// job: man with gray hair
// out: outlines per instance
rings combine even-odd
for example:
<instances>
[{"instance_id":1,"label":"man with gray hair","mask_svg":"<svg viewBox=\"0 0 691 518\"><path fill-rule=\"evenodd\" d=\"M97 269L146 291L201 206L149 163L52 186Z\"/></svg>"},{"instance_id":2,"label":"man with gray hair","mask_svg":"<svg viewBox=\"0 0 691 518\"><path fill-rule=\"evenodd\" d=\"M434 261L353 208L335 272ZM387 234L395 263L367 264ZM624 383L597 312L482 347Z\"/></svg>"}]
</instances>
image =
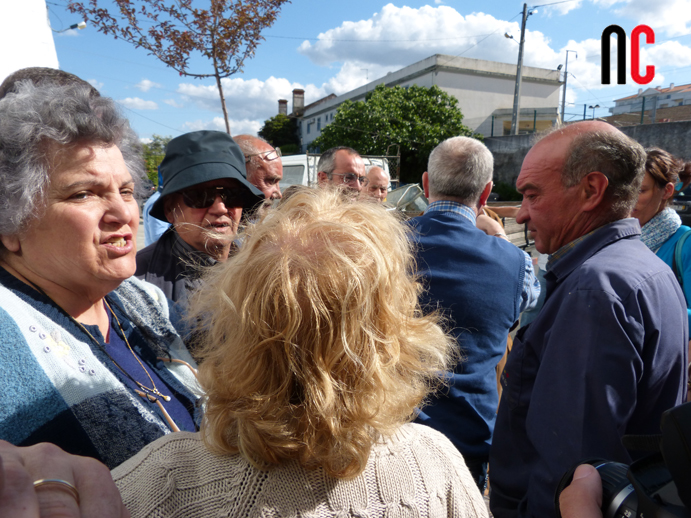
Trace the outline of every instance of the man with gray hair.
<instances>
[{"instance_id":1,"label":"man with gray hair","mask_svg":"<svg viewBox=\"0 0 691 518\"><path fill-rule=\"evenodd\" d=\"M356 198L366 180L365 173L365 165L363 160L357 151L352 148L345 146L337 146L329 149L321 155L317 164L317 179L319 187L324 187L329 186L341 188L352 197Z\"/></svg>"},{"instance_id":2,"label":"man with gray hair","mask_svg":"<svg viewBox=\"0 0 691 518\"><path fill-rule=\"evenodd\" d=\"M596 457L629 465L636 455L624 448L622 436L658 434L662 412L684 401L686 390L688 320L684 297L672 270L641 242L639 221L628 217L635 204L644 174L646 154L640 145L603 121L590 121L565 126L543 137L526 155L516 184L524 199L516 219L527 224L539 252L550 255L545 276L547 291L545 305L532 323L518 331L502 377L503 390L491 452L491 511L496 518L533 517L555 517L554 491L565 472L584 459Z\"/></svg>"},{"instance_id":3,"label":"man with gray hair","mask_svg":"<svg viewBox=\"0 0 691 518\"><path fill-rule=\"evenodd\" d=\"M429 309L441 309L448 317L459 344L461 358L453 372L449 373L450 389L421 409L417 420L444 433L461 452L478 486L484 488L498 400L496 368L506 350L508 331L518 319L521 311L535 304L541 290L529 256L509 242L500 224L480 213L492 190L493 158L489 150L479 141L465 137L455 137L444 141L432 151L428 163L428 171L423 174L423 187L430 204L423 215L411 220L418 251L418 271L427 290L421 296L421 303Z\"/></svg>"},{"instance_id":4,"label":"man with gray hair","mask_svg":"<svg viewBox=\"0 0 691 518\"><path fill-rule=\"evenodd\" d=\"M390 176L381 166L373 165L367 169L366 181L360 193L360 199L373 199L379 202L383 202L386 198L390 181Z\"/></svg>"},{"instance_id":5,"label":"man with gray hair","mask_svg":"<svg viewBox=\"0 0 691 518\"><path fill-rule=\"evenodd\" d=\"M279 148L275 148L265 140L259 137L245 134L233 137L245 156L245 162L247 174L247 180L263 192L266 200L281 199L280 181L283 177L283 169L281 159L281 153Z\"/></svg>"}]
</instances>

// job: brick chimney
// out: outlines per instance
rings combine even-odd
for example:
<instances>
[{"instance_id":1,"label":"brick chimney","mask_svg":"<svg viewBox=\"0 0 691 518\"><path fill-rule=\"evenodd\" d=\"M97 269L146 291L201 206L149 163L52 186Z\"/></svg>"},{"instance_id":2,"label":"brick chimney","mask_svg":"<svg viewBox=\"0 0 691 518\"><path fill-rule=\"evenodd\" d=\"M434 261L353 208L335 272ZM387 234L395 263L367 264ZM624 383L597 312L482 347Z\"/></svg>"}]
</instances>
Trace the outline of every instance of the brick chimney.
<instances>
[{"instance_id":1,"label":"brick chimney","mask_svg":"<svg viewBox=\"0 0 691 518\"><path fill-rule=\"evenodd\" d=\"M293 115L301 115L304 110L304 89L293 89Z\"/></svg>"},{"instance_id":2,"label":"brick chimney","mask_svg":"<svg viewBox=\"0 0 691 518\"><path fill-rule=\"evenodd\" d=\"M674 83L670 83L670 87L669 88L670 90L674 88Z\"/></svg>"},{"instance_id":3,"label":"brick chimney","mask_svg":"<svg viewBox=\"0 0 691 518\"><path fill-rule=\"evenodd\" d=\"M278 114L287 115L287 109L288 101L284 99L280 99L279 101L278 99Z\"/></svg>"}]
</instances>

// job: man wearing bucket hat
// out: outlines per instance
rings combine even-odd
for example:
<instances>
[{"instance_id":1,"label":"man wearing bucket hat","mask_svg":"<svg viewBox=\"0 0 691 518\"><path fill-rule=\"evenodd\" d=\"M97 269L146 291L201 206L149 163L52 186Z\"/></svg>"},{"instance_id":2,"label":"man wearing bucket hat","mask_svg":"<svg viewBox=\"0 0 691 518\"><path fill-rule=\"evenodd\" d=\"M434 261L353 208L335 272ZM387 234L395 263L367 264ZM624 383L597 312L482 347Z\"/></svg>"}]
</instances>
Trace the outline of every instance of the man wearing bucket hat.
<instances>
[{"instance_id":1,"label":"man wearing bucket hat","mask_svg":"<svg viewBox=\"0 0 691 518\"><path fill-rule=\"evenodd\" d=\"M160 197L151 207L150 216L171 223L171 227L161 238L138 253L136 276L161 288L169 299L178 302L186 300L188 291L193 287L201 267L227 260L244 209L250 209L263 200L263 193L247 181L244 154L227 133L215 131L197 131L180 136L170 141L160 168L164 186Z\"/></svg>"}]
</instances>

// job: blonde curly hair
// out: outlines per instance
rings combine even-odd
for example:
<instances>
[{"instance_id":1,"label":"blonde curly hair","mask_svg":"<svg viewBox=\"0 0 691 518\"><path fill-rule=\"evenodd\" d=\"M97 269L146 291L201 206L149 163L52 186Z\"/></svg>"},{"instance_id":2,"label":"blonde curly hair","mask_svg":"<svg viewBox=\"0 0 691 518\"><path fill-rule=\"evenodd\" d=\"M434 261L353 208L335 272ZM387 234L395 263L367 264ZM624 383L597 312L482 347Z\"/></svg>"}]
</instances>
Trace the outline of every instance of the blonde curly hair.
<instances>
[{"instance_id":1,"label":"blonde curly hair","mask_svg":"<svg viewBox=\"0 0 691 518\"><path fill-rule=\"evenodd\" d=\"M218 452L241 453L256 466L264 469L293 458L306 468L322 467L330 475L342 478L358 476L365 468L373 442L412 419L415 409L442 381L443 373L454 359L454 340L441 329L439 314L423 315L417 302L421 287L411 273L415 266L406 226L377 204L346 201L338 191L308 189L297 193L247 230L239 253L210 271L190 307L190 319L204 324L197 352L200 359L199 379L206 392L206 407L202 430L207 446Z\"/></svg>"}]
</instances>

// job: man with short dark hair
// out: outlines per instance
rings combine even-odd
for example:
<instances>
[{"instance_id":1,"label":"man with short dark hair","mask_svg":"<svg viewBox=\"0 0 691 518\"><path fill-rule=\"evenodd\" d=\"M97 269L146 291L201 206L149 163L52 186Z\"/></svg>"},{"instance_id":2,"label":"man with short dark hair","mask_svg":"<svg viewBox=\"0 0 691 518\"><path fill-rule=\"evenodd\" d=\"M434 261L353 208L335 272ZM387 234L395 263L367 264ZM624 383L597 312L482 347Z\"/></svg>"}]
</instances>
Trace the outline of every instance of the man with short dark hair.
<instances>
[{"instance_id":1,"label":"man with short dark hair","mask_svg":"<svg viewBox=\"0 0 691 518\"><path fill-rule=\"evenodd\" d=\"M459 345L459 362L449 374L450 387L420 410L418 421L444 433L461 452L478 486L484 488L490 447L498 402L496 367L505 352L509 330L518 319L521 311L533 305L539 296L540 287L533 271L531 258L508 241L501 225L481 213L492 189L493 158L489 150L478 140L465 137L454 137L443 142L430 153L427 172L422 175L423 187L430 204L423 215L411 220L418 253L418 272L426 289L421 296L421 304L429 310L441 309L448 318Z\"/></svg>"},{"instance_id":2,"label":"man with short dark hair","mask_svg":"<svg viewBox=\"0 0 691 518\"><path fill-rule=\"evenodd\" d=\"M244 154L226 132L212 131L199 131L186 134L171 140L166 148L166 154L160 166L164 186L160 198L151 206L150 215L163 221L167 221L173 225L158 241L138 252L136 276L158 286L173 301L185 300L188 292L194 285L202 267L227 259L240 222L243 208L250 209L263 200L263 193L246 179Z\"/></svg>"},{"instance_id":3,"label":"man with short dark hair","mask_svg":"<svg viewBox=\"0 0 691 518\"><path fill-rule=\"evenodd\" d=\"M245 157L247 176L247 180L261 190L264 194L266 200L272 200L281 198L280 182L283 177L283 170L282 163L280 159L281 153L279 148L275 148L262 138L244 134L233 137L235 141L242 150Z\"/></svg>"},{"instance_id":4,"label":"man with short dark hair","mask_svg":"<svg viewBox=\"0 0 691 518\"><path fill-rule=\"evenodd\" d=\"M563 474L578 462L591 457L630 464L635 456L622 445L622 435L658 434L661 413L683 401L686 391L688 323L684 298L673 272L641 242L638 220L627 217L636 202L644 171L646 154L640 145L603 121L575 123L552 132L537 143L525 157L516 185L524 197L516 222L527 224L539 252L550 255L545 276L547 289L545 304L532 323L518 331L502 377L503 390L490 457L492 489L490 499L491 511L496 518L533 517L555 517L554 491Z\"/></svg>"},{"instance_id":5,"label":"man with short dark hair","mask_svg":"<svg viewBox=\"0 0 691 518\"><path fill-rule=\"evenodd\" d=\"M366 179L365 174L365 166L364 162L357 151L352 148L345 146L338 146L328 150L321 155L317 164L317 177L318 185L322 187L327 186L338 187L349 193L353 198L357 197Z\"/></svg>"}]
</instances>

